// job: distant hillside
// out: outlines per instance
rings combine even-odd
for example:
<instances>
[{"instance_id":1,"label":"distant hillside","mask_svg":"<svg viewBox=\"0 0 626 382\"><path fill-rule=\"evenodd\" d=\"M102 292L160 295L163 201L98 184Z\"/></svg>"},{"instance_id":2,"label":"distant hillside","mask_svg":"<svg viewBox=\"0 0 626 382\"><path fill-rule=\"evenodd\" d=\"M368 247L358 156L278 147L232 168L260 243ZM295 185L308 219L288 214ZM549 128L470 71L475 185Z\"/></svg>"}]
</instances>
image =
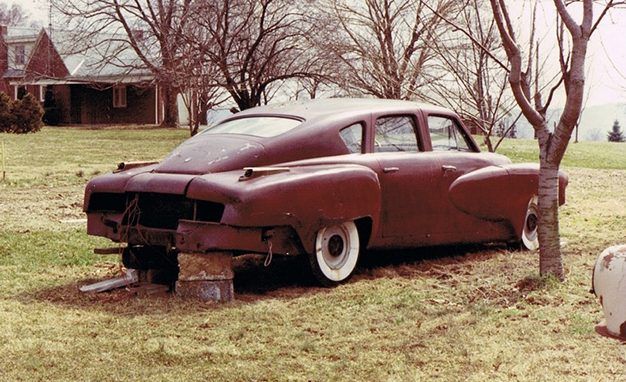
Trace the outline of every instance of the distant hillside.
<instances>
[{"instance_id":1,"label":"distant hillside","mask_svg":"<svg viewBox=\"0 0 626 382\"><path fill-rule=\"evenodd\" d=\"M607 134L611 129L615 120L619 120L622 130L626 132L626 104L619 103L609 104L589 106L584 109L579 130L579 140L598 141L607 141ZM533 131L531 126L522 118L518 124L517 136L521 138L529 138L533 137ZM549 124L551 128L556 123L562 109L555 109L549 113L550 117Z\"/></svg>"}]
</instances>

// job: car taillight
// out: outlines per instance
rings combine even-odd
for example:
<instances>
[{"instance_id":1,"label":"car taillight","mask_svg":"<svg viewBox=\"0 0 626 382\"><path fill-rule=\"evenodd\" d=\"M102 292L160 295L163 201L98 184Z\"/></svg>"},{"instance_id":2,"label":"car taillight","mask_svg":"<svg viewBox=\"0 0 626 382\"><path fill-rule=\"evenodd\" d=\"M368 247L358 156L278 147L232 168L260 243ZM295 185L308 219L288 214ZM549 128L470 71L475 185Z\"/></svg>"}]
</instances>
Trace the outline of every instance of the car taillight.
<instances>
[{"instance_id":1,"label":"car taillight","mask_svg":"<svg viewBox=\"0 0 626 382\"><path fill-rule=\"evenodd\" d=\"M194 220L198 221L209 222L220 222L225 208L223 204L207 201L195 200L195 209Z\"/></svg>"},{"instance_id":2,"label":"car taillight","mask_svg":"<svg viewBox=\"0 0 626 382\"><path fill-rule=\"evenodd\" d=\"M127 196L123 193L95 193L90 196L87 212L123 212L126 207Z\"/></svg>"}]
</instances>

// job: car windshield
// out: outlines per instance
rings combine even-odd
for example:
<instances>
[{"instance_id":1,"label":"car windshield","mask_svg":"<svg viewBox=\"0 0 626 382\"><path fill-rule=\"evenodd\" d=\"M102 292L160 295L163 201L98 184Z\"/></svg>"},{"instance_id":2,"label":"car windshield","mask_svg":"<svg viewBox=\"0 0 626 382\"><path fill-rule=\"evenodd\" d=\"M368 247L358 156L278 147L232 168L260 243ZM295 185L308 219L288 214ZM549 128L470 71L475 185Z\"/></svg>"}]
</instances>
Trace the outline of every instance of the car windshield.
<instances>
[{"instance_id":1,"label":"car windshield","mask_svg":"<svg viewBox=\"0 0 626 382\"><path fill-rule=\"evenodd\" d=\"M218 124L205 130L202 134L239 134L256 136L261 137L273 137L284 133L292 129L301 124L301 121L295 119L280 117L251 117L247 118L243 118L226 121Z\"/></svg>"}]
</instances>

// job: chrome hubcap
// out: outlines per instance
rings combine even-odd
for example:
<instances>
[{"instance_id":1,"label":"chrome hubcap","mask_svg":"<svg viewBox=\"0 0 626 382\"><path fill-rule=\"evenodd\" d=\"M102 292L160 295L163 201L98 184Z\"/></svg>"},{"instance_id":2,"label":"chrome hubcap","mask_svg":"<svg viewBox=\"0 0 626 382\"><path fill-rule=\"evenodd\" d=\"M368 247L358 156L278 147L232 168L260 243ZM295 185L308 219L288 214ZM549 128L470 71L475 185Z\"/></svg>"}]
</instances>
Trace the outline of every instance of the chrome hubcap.
<instances>
[{"instance_id":1,"label":"chrome hubcap","mask_svg":"<svg viewBox=\"0 0 626 382\"><path fill-rule=\"evenodd\" d=\"M328 250L330 255L334 257L337 257L341 255L343 251L344 247L344 242L342 238L338 235L334 235L329 239L328 244Z\"/></svg>"},{"instance_id":2,"label":"chrome hubcap","mask_svg":"<svg viewBox=\"0 0 626 382\"><path fill-rule=\"evenodd\" d=\"M529 214L527 218L526 225L527 230L531 232L536 230L537 228L538 219L536 215L534 214Z\"/></svg>"}]
</instances>

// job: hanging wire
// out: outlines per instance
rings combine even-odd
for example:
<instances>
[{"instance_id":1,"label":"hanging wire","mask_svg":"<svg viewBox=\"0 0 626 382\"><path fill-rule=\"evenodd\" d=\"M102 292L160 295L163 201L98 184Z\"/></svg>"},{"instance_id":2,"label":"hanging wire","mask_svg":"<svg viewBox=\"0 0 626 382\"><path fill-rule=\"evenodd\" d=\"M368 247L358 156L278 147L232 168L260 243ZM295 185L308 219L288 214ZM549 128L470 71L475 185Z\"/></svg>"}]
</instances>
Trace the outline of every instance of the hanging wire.
<instances>
[{"instance_id":1,"label":"hanging wire","mask_svg":"<svg viewBox=\"0 0 626 382\"><path fill-rule=\"evenodd\" d=\"M273 256L272 249L272 242L269 240L267 240L268 249L268 253L264 262L264 266L267 267L271 264Z\"/></svg>"}]
</instances>

